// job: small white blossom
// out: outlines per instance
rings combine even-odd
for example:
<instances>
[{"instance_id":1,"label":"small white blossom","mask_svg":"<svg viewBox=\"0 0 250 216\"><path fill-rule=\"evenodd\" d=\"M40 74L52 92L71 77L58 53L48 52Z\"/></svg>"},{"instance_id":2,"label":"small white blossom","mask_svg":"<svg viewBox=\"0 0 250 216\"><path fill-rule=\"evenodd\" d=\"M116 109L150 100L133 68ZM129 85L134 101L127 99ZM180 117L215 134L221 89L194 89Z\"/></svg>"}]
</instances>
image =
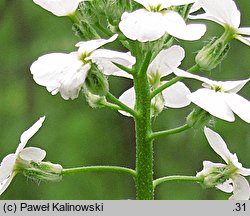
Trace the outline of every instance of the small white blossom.
<instances>
[{"instance_id":1,"label":"small white blossom","mask_svg":"<svg viewBox=\"0 0 250 216\"><path fill-rule=\"evenodd\" d=\"M213 21L221 25L226 29L230 28L234 33L234 38L235 38L246 44L250 46L250 37L242 36L243 35L250 35L250 27L240 27L240 19L241 14L233 0L198 0L198 2L193 6L196 8L193 8L192 12L199 9L200 6L204 9L205 13L197 15L190 15L189 18L192 19L205 19Z\"/></svg>"},{"instance_id":2,"label":"small white blossom","mask_svg":"<svg viewBox=\"0 0 250 216\"><path fill-rule=\"evenodd\" d=\"M140 9L129 13L127 12L123 13L119 27L123 34L128 38L132 40L137 40L141 42L153 41L158 39L167 33L171 35L180 39L187 40L197 40L201 38L204 34L206 30L206 26L202 24L186 24L184 20L181 15L174 11L169 10L170 6L184 5L186 4L196 2L193 0L166 1L160 0L153 1L151 0L135 0L146 8Z\"/></svg>"},{"instance_id":3,"label":"small white blossom","mask_svg":"<svg viewBox=\"0 0 250 216\"><path fill-rule=\"evenodd\" d=\"M244 168L238 160L236 154L232 154L228 149L226 144L220 135L210 129L205 127L204 131L207 139L209 143L212 148L227 164L217 163L213 163L209 161L204 161L203 163L204 169L196 175L199 177L204 177L206 184L215 184L217 188L225 192L230 193L234 192L230 199L239 200L248 200L250 196L250 189L248 181L242 176L250 176L250 169ZM221 180L225 180L222 183ZM216 181L220 181L217 184Z\"/></svg>"},{"instance_id":4,"label":"small white blossom","mask_svg":"<svg viewBox=\"0 0 250 216\"><path fill-rule=\"evenodd\" d=\"M18 171L19 170L14 170L17 168L18 162L20 159L24 161L31 161L38 162L42 161L45 157L47 153L43 150L39 148L33 147L24 148L27 143L32 136L39 130L42 125L42 124L46 117L42 117L20 136L20 143L17 148L15 153L10 154L8 155L2 160L0 168L0 195L5 191Z\"/></svg>"},{"instance_id":5,"label":"small white blossom","mask_svg":"<svg viewBox=\"0 0 250 216\"><path fill-rule=\"evenodd\" d=\"M69 16L73 14L76 10L77 9L80 2L85 1L83 0L34 0L32 1L46 10L50 11L52 13L57 16Z\"/></svg>"},{"instance_id":6,"label":"small white blossom","mask_svg":"<svg viewBox=\"0 0 250 216\"><path fill-rule=\"evenodd\" d=\"M155 58L150 64L147 71L148 77L153 89L158 87L166 83L166 81L162 82L161 78L166 76L172 73L174 69L176 69L181 63L185 55L185 50L181 47L176 45L167 49L160 51L158 55ZM163 106L173 108L181 108L189 105L191 100L188 100L186 96L191 93L189 89L181 82L177 82L164 90L159 94L153 98L151 102L153 106L158 107ZM131 108L134 108L135 104L135 92L134 88L131 88L126 91L120 96L119 100ZM119 111L124 115L131 116L130 114L123 111ZM161 97L158 99L158 95Z\"/></svg>"},{"instance_id":7,"label":"small white blossom","mask_svg":"<svg viewBox=\"0 0 250 216\"><path fill-rule=\"evenodd\" d=\"M161 50L155 58L150 64L148 68L147 73L149 77L149 79L153 84L158 81L160 81L160 77L161 78L168 75L172 73L174 69L176 69L181 63L185 56L185 52L183 48L181 46L175 45L167 49Z\"/></svg>"},{"instance_id":8,"label":"small white blossom","mask_svg":"<svg viewBox=\"0 0 250 216\"><path fill-rule=\"evenodd\" d=\"M212 80L189 73L179 69L175 69L175 73L177 76L196 79L203 82L203 88L199 89L191 94L187 95L188 99L190 100L198 106L210 113L212 115L221 119L231 122L233 122L235 119L234 113L238 115L241 119L250 124L250 102L241 96L236 93L241 90L244 86L250 79L235 81L216 81Z\"/></svg>"},{"instance_id":9,"label":"small white blossom","mask_svg":"<svg viewBox=\"0 0 250 216\"><path fill-rule=\"evenodd\" d=\"M110 75L110 74L126 76L124 71L122 71L115 66L111 61L122 64L126 66L132 66L135 62L135 58L128 53L121 53L105 49L97 49L100 47L115 40L117 38L117 34L108 39L102 39L87 41L83 41L76 44L79 48L77 52L67 53L52 53L44 55L39 58L31 65L30 69L34 79L37 84L41 85L46 87L49 92L53 95L56 95L59 91L64 100L73 99L78 97L80 91L83 86L89 70L91 69L91 63L94 62L97 64L100 69L102 69L104 74Z\"/></svg>"}]
</instances>

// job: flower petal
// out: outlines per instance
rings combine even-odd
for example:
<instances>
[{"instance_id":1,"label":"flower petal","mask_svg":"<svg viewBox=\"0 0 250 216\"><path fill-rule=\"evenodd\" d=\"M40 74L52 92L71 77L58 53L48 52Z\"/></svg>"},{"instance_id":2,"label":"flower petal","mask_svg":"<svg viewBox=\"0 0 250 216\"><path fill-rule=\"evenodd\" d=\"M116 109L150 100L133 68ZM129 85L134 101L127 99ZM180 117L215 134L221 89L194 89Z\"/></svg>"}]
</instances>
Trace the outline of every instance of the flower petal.
<instances>
[{"instance_id":1,"label":"flower petal","mask_svg":"<svg viewBox=\"0 0 250 216\"><path fill-rule=\"evenodd\" d=\"M157 75L155 74L159 74L160 76L161 77L166 76L172 73L173 71L173 67L174 69L176 68L180 65L185 56L185 50L180 46L175 45L167 49L160 51L158 55L155 58L149 65L147 73L151 76L153 77Z\"/></svg>"},{"instance_id":2,"label":"flower petal","mask_svg":"<svg viewBox=\"0 0 250 216\"><path fill-rule=\"evenodd\" d=\"M204 130L204 132L209 143L213 150L228 164L232 155L228 149L226 144L219 134L215 132L209 128L205 127Z\"/></svg>"},{"instance_id":3,"label":"flower petal","mask_svg":"<svg viewBox=\"0 0 250 216\"><path fill-rule=\"evenodd\" d=\"M235 114L236 114L243 120L248 123L250 123L250 102L241 96L233 93L229 94L225 94L225 100L227 104L232 110Z\"/></svg>"},{"instance_id":4,"label":"flower petal","mask_svg":"<svg viewBox=\"0 0 250 216\"><path fill-rule=\"evenodd\" d=\"M79 42L74 46L79 47L78 51L79 53L83 53L87 55L88 55L92 52L100 47L106 45L104 44L110 43L116 40L118 36L118 34L116 34L111 37L112 38L106 39L96 39L98 40L83 41Z\"/></svg>"},{"instance_id":5,"label":"flower petal","mask_svg":"<svg viewBox=\"0 0 250 216\"><path fill-rule=\"evenodd\" d=\"M169 1L164 1L166 2L171 6L177 6L190 4L196 2L196 0L167 0Z\"/></svg>"},{"instance_id":6,"label":"flower petal","mask_svg":"<svg viewBox=\"0 0 250 216\"><path fill-rule=\"evenodd\" d=\"M233 113L227 104L224 99L225 98L223 93L212 91L214 90L207 89L203 88L205 89L199 89L195 92L187 96L189 100L190 100L198 106L210 113L212 115L216 117L227 121L232 122L235 120L234 114Z\"/></svg>"},{"instance_id":7,"label":"flower petal","mask_svg":"<svg viewBox=\"0 0 250 216\"><path fill-rule=\"evenodd\" d=\"M6 179L12 174L13 170L16 160L17 156L14 154L10 154L6 156L5 156L1 163L0 170L0 182L2 182Z\"/></svg>"},{"instance_id":8,"label":"flower petal","mask_svg":"<svg viewBox=\"0 0 250 216\"><path fill-rule=\"evenodd\" d=\"M142 5L148 10L150 10L150 6L156 6L154 7L160 6L159 10L161 10L165 8L167 8L171 6L176 6L189 4L194 2L197 0L167 0L169 1L163 0L133 0L135 1Z\"/></svg>"},{"instance_id":9,"label":"flower petal","mask_svg":"<svg viewBox=\"0 0 250 216\"><path fill-rule=\"evenodd\" d=\"M181 16L181 15L176 12L172 11L167 11L164 15L164 26L167 33L171 35L180 39L187 40L197 40L199 39L205 34L206 30L206 26L203 24L186 24L184 20Z\"/></svg>"},{"instance_id":10,"label":"flower petal","mask_svg":"<svg viewBox=\"0 0 250 216\"><path fill-rule=\"evenodd\" d=\"M33 147L27 147L29 148L24 148L19 154L19 155L23 160L30 161L40 162L41 161L45 158L46 154L47 153L43 150L39 148Z\"/></svg>"},{"instance_id":11,"label":"flower petal","mask_svg":"<svg viewBox=\"0 0 250 216\"><path fill-rule=\"evenodd\" d=\"M235 38L247 45L250 46L250 37L244 37L240 35L237 35Z\"/></svg>"},{"instance_id":12,"label":"flower petal","mask_svg":"<svg viewBox=\"0 0 250 216\"><path fill-rule=\"evenodd\" d=\"M78 59L77 54L75 53L65 54L67 53L50 53L52 54L47 54L40 57L33 63L30 69L33 75L33 79L40 85L47 87L47 90L53 94L60 92L61 96L66 100L70 98L73 99L77 98L80 90L85 80L87 73L90 68L90 64L86 64L84 65L82 61Z\"/></svg>"},{"instance_id":13,"label":"flower petal","mask_svg":"<svg viewBox=\"0 0 250 216\"><path fill-rule=\"evenodd\" d=\"M14 173L12 174L6 179L4 181L0 182L0 195L7 189L15 175Z\"/></svg>"},{"instance_id":14,"label":"flower petal","mask_svg":"<svg viewBox=\"0 0 250 216\"><path fill-rule=\"evenodd\" d=\"M233 180L229 179L227 180L221 184L219 184L215 187L222 191L228 193L232 193L233 192L233 188L232 181Z\"/></svg>"},{"instance_id":15,"label":"flower petal","mask_svg":"<svg viewBox=\"0 0 250 216\"><path fill-rule=\"evenodd\" d=\"M135 92L134 87L133 87L129 89L122 94L119 98L119 100L129 107L132 108L134 108L135 104ZM131 117L131 114L128 113L120 110L119 112L123 115L130 117Z\"/></svg>"},{"instance_id":16,"label":"flower petal","mask_svg":"<svg viewBox=\"0 0 250 216\"><path fill-rule=\"evenodd\" d=\"M166 89L162 91L163 96L165 101L165 106L167 107L176 108L180 108L188 106L191 102L192 101L188 100L187 95L191 93L189 89L187 88L185 84L181 82L177 82Z\"/></svg>"},{"instance_id":17,"label":"flower petal","mask_svg":"<svg viewBox=\"0 0 250 216\"><path fill-rule=\"evenodd\" d=\"M210 161L203 161L203 170L199 172L198 172L196 176L198 177L203 176L207 176L211 174L211 171L212 173L214 169L218 168L222 168L226 166L225 164L219 163L214 163Z\"/></svg>"},{"instance_id":18,"label":"flower petal","mask_svg":"<svg viewBox=\"0 0 250 216\"><path fill-rule=\"evenodd\" d=\"M33 0L33 2L37 4L43 8L53 13L54 15L59 16L66 16L72 14L76 11L77 8L79 3L85 0Z\"/></svg>"},{"instance_id":19,"label":"flower petal","mask_svg":"<svg viewBox=\"0 0 250 216\"><path fill-rule=\"evenodd\" d=\"M136 2L140 4L146 8L148 10L150 10L150 5L154 5L155 1L154 3L154 0L133 0Z\"/></svg>"},{"instance_id":20,"label":"flower petal","mask_svg":"<svg viewBox=\"0 0 250 216\"><path fill-rule=\"evenodd\" d=\"M238 33L241 34L246 35L250 35L250 27L241 27L239 28L238 29Z\"/></svg>"},{"instance_id":21,"label":"flower petal","mask_svg":"<svg viewBox=\"0 0 250 216\"><path fill-rule=\"evenodd\" d=\"M43 123L45 119L45 116L42 117L36 122L27 130L24 132L23 133L20 138L20 143L17 149L16 148L16 153L15 153L16 155L19 154L20 151L23 150L23 149L30 138L39 130Z\"/></svg>"},{"instance_id":22,"label":"flower petal","mask_svg":"<svg viewBox=\"0 0 250 216\"><path fill-rule=\"evenodd\" d=\"M219 81L219 82L222 86L224 91L231 93L236 93L241 90L244 86L250 79L245 79L247 80L230 81Z\"/></svg>"},{"instance_id":23,"label":"flower petal","mask_svg":"<svg viewBox=\"0 0 250 216\"><path fill-rule=\"evenodd\" d=\"M233 200L249 200L250 194L250 187L248 182L243 176L239 175L235 175L231 177L231 178L233 182L233 195L228 199Z\"/></svg>"},{"instance_id":24,"label":"flower petal","mask_svg":"<svg viewBox=\"0 0 250 216\"><path fill-rule=\"evenodd\" d=\"M239 173L241 175L245 176L249 176L250 174L250 169L249 168L245 168L243 167L239 169L237 173Z\"/></svg>"},{"instance_id":25,"label":"flower petal","mask_svg":"<svg viewBox=\"0 0 250 216\"><path fill-rule=\"evenodd\" d=\"M128 78L132 78L132 75L129 74L117 67L113 62L127 67L130 68L134 65L136 61L135 57L132 56L130 52L124 53L111 50L103 49L99 49L95 51L85 60L92 59L90 60L98 65L99 69L103 71L103 73L107 75L111 75L124 76Z\"/></svg>"},{"instance_id":26,"label":"flower petal","mask_svg":"<svg viewBox=\"0 0 250 216\"><path fill-rule=\"evenodd\" d=\"M190 9L189 13L192 13L197 11L201 9L202 6L200 2L198 1L196 1L192 6Z\"/></svg>"},{"instance_id":27,"label":"flower petal","mask_svg":"<svg viewBox=\"0 0 250 216\"><path fill-rule=\"evenodd\" d=\"M227 24L235 28L238 28L240 24L240 12L237 8L236 4L235 3L233 0L219 0L221 1L215 0L199 0L202 5L203 9L210 15L211 15L220 20L225 24Z\"/></svg>"},{"instance_id":28,"label":"flower petal","mask_svg":"<svg viewBox=\"0 0 250 216\"><path fill-rule=\"evenodd\" d=\"M202 13L204 14L190 15L187 17L190 19L203 19L212 21L217 23L223 26L224 25L224 21L220 19L217 19L219 18L213 16L213 15L206 13Z\"/></svg>"},{"instance_id":29,"label":"flower petal","mask_svg":"<svg viewBox=\"0 0 250 216\"><path fill-rule=\"evenodd\" d=\"M165 33L165 29L162 27L166 24L164 24L164 19L162 14L157 12L150 12L143 9L140 9L130 13L127 12L123 13L122 17L121 18L121 22L119 23L119 27L123 34L128 38L132 40L137 40L141 42L145 42L152 41L156 40L162 37Z\"/></svg>"},{"instance_id":30,"label":"flower petal","mask_svg":"<svg viewBox=\"0 0 250 216\"><path fill-rule=\"evenodd\" d=\"M214 81L207 78L203 77L193 74L187 72L178 68L176 69L174 69L174 74L180 77L182 77L194 79L201 81L209 85L210 86L212 86L214 83Z\"/></svg>"}]
</instances>

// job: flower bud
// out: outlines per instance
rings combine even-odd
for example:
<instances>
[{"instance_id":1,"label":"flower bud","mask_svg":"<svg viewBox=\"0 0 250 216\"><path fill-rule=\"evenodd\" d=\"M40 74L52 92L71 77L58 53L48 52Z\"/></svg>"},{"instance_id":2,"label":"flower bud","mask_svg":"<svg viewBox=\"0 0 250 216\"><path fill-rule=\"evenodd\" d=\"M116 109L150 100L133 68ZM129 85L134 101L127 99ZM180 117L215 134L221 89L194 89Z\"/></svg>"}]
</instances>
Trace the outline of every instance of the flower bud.
<instances>
[{"instance_id":1,"label":"flower bud","mask_svg":"<svg viewBox=\"0 0 250 216\"><path fill-rule=\"evenodd\" d=\"M164 107L164 99L162 93L161 93L157 95L152 99L151 104L151 112L152 116L156 116L163 111Z\"/></svg>"},{"instance_id":2,"label":"flower bud","mask_svg":"<svg viewBox=\"0 0 250 216\"><path fill-rule=\"evenodd\" d=\"M207 125L210 125L212 123L213 119L212 119L213 117L206 111L197 106L187 117L186 122L189 127L198 128L202 127L202 128Z\"/></svg>"},{"instance_id":3,"label":"flower bud","mask_svg":"<svg viewBox=\"0 0 250 216\"><path fill-rule=\"evenodd\" d=\"M85 81L85 85L86 87L92 94L101 96L105 96L109 90L109 86L108 81L104 74L98 69L96 65L92 64L91 70L89 71Z\"/></svg>"},{"instance_id":4,"label":"flower bud","mask_svg":"<svg viewBox=\"0 0 250 216\"><path fill-rule=\"evenodd\" d=\"M95 108L99 108L103 107L102 102L106 102L106 100L104 96L102 96L96 95L91 93L85 85L83 89L84 89L84 91L85 97L90 107Z\"/></svg>"},{"instance_id":5,"label":"flower bud","mask_svg":"<svg viewBox=\"0 0 250 216\"><path fill-rule=\"evenodd\" d=\"M203 182L202 183L205 188L209 188L214 187L225 182L226 180L230 178L231 174L233 173L238 169L230 165L216 165L215 163L215 165L208 168L204 168L201 172L198 172L196 176L199 177L203 178Z\"/></svg>"},{"instance_id":6,"label":"flower bud","mask_svg":"<svg viewBox=\"0 0 250 216\"><path fill-rule=\"evenodd\" d=\"M62 178L61 173L63 169L61 165L57 164L54 164L50 162L37 162L31 161L33 162L30 162L29 166L23 169L22 172L25 176L31 179L41 181L60 181Z\"/></svg>"},{"instance_id":7,"label":"flower bud","mask_svg":"<svg viewBox=\"0 0 250 216\"><path fill-rule=\"evenodd\" d=\"M229 44L220 38L218 40L215 36L214 38L212 38L210 42L200 50L196 56L195 60L199 67L204 70L209 71L213 69L223 61L227 55L228 52L230 47Z\"/></svg>"},{"instance_id":8,"label":"flower bud","mask_svg":"<svg viewBox=\"0 0 250 216\"><path fill-rule=\"evenodd\" d=\"M225 175L225 171L224 173L225 168L223 167L214 167L210 169L209 168L209 172L208 170L204 170L196 174L198 175L195 176L199 177L203 177L203 181L202 184L205 188L211 188L217 186L217 185L222 183L226 181L228 177L229 176Z\"/></svg>"}]
</instances>

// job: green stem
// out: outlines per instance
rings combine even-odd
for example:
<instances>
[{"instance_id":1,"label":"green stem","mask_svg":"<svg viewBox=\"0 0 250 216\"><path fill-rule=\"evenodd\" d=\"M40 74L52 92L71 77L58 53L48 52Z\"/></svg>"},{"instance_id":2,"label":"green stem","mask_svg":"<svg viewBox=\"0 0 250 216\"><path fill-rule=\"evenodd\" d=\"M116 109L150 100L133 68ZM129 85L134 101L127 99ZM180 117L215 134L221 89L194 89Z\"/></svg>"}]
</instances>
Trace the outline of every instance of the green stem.
<instances>
[{"instance_id":1,"label":"green stem","mask_svg":"<svg viewBox=\"0 0 250 216\"><path fill-rule=\"evenodd\" d=\"M103 101L99 103L99 104L111 109L116 110L123 110L124 111L121 107L115 104Z\"/></svg>"},{"instance_id":2,"label":"green stem","mask_svg":"<svg viewBox=\"0 0 250 216\"><path fill-rule=\"evenodd\" d=\"M175 134L182 132L190 128L190 125L189 127L186 123L185 125L172 129L161 131L155 132L151 134L150 139L154 140L155 139L163 136Z\"/></svg>"},{"instance_id":3,"label":"green stem","mask_svg":"<svg viewBox=\"0 0 250 216\"><path fill-rule=\"evenodd\" d=\"M174 78L162 85L151 92L151 96L150 94L151 99L155 97L156 95L160 93L165 89L169 87L179 81L183 79L182 77L176 77Z\"/></svg>"},{"instance_id":4,"label":"green stem","mask_svg":"<svg viewBox=\"0 0 250 216\"><path fill-rule=\"evenodd\" d=\"M160 93L165 89L171 86L177 82L183 80L181 79L185 79L182 77L176 77L174 78L162 85L151 92L151 98L153 98L158 94ZM193 66L189 69L187 71L191 73L195 72L200 69L200 68L197 64Z\"/></svg>"},{"instance_id":5,"label":"green stem","mask_svg":"<svg viewBox=\"0 0 250 216\"><path fill-rule=\"evenodd\" d=\"M140 76L145 74L147 71L147 69L149 65L151 58L153 54L151 51L148 51L146 54L142 64L141 65L138 75Z\"/></svg>"},{"instance_id":6,"label":"green stem","mask_svg":"<svg viewBox=\"0 0 250 216\"><path fill-rule=\"evenodd\" d=\"M150 109L151 105L150 90L150 86L148 82L148 79L146 71L150 61L148 57L146 57L140 68L139 73L134 76L134 85L136 96L136 111L138 114L135 119L136 135L136 174L137 172L136 181L136 189L137 199L142 200L150 200L154 199L153 178L153 149L152 140L148 139L151 133L151 118Z\"/></svg>"},{"instance_id":7,"label":"green stem","mask_svg":"<svg viewBox=\"0 0 250 216\"><path fill-rule=\"evenodd\" d=\"M84 167L80 167L74 168L63 169L62 174L63 175L75 173L92 172L101 172L105 171L112 172L128 174L132 176L132 177L136 177L136 172L132 169L127 168L123 167L115 166L88 166Z\"/></svg>"},{"instance_id":8,"label":"green stem","mask_svg":"<svg viewBox=\"0 0 250 216\"><path fill-rule=\"evenodd\" d=\"M118 63L113 62L114 66L115 65L122 70L123 70L129 74L134 75L134 70L127 67Z\"/></svg>"},{"instance_id":9,"label":"green stem","mask_svg":"<svg viewBox=\"0 0 250 216\"><path fill-rule=\"evenodd\" d=\"M160 178L157 179L153 181L154 190L158 185L159 185L166 182L171 181L186 181L197 182L201 182L204 180L200 177L192 176L181 176L175 175L177 176L168 176Z\"/></svg>"},{"instance_id":10,"label":"green stem","mask_svg":"<svg viewBox=\"0 0 250 216\"><path fill-rule=\"evenodd\" d=\"M135 117L137 116L137 112L126 105L119 100L113 95L109 92L108 92L106 96L107 99L113 103L117 105L122 109L120 110L123 110L129 113L133 116Z\"/></svg>"},{"instance_id":11,"label":"green stem","mask_svg":"<svg viewBox=\"0 0 250 216\"><path fill-rule=\"evenodd\" d=\"M112 32L109 31L105 28L98 22L96 22L95 25L101 33L105 34L106 36L111 37L113 35Z\"/></svg>"}]
</instances>

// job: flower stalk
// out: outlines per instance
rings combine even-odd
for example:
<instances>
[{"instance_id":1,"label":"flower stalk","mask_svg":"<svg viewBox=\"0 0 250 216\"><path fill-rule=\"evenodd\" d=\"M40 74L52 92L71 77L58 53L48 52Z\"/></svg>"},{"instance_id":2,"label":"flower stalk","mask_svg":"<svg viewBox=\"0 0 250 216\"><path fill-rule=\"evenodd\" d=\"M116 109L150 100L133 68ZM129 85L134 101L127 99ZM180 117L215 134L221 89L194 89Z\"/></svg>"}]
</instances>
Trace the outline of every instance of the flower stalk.
<instances>
[{"instance_id":1,"label":"flower stalk","mask_svg":"<svg viewBox=\"0 0 250 216\"><path fill-rule=\"evenodd\" d=\"M136 111L138 114L135 119L136 135L136 175L137 173L136 180L136 195L137 199L142 200L150 200L154 199L153 180L153 148L152 141L149 137L151 133L151 112L150 114L151 106L150 89L147 75L146 71L149 64L150 59L145 57L145 61L142 63L143 67L141 67L140 73L134 76L134 86L136 94Z\"/></svg>"}]
</instances>

